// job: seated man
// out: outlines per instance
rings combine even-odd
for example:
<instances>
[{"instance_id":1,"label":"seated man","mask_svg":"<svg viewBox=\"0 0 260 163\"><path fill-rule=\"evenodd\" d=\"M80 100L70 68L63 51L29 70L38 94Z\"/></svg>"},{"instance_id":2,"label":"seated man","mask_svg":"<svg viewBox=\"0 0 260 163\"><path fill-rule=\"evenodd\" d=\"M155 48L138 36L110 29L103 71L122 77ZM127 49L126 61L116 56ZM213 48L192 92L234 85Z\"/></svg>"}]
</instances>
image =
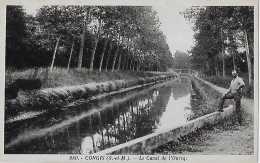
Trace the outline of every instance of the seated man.
<instances>
[{"instance_id":1,"label":"seated man","mask_svg":"<svg viewBox=\"0 0 260 163\"><path fill-rule=\"evenodd\" d=\"M233 69L232 74L233 80L232 80L229 88L227 93L224 94L221 98L219 102L219 106L218 111L223 112L223 106L225 99L234 99L234 100L236 103L236 110L238 121L238 122L241 126L242 122L242 118L241 105L241 100L242 96L241 92L241 88L245 86L245 84L243 80L239 77L235 69L234 71Z\"/></svg>"}]
</instances>

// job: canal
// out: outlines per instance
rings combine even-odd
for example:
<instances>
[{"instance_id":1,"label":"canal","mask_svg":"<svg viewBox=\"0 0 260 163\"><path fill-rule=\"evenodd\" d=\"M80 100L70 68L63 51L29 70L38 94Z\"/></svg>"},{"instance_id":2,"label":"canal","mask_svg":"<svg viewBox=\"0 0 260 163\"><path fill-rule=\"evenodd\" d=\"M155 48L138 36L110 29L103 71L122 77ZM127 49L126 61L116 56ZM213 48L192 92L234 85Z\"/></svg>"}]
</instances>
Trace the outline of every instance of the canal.
<instances>
[{"instance_id":1,"label":"canal","mask_svg":"<svg viewBox=\"0 0 260 163\"><path fill-rule=\"evenodd\" d=\"M11 153L14 154L39 154L91 154L132 140L149 134L162 131L170 127L181 124L191 119L195 116L192 110L193 100L197 100L191 85L191 80L187 77L181 77L181 78L154 85L141 88L100 99L95 101L87 102L74 103L65 107L32 112L28 112L11 120L6 120L5 125L5 154Z\"/></svg>"}]
</instances>

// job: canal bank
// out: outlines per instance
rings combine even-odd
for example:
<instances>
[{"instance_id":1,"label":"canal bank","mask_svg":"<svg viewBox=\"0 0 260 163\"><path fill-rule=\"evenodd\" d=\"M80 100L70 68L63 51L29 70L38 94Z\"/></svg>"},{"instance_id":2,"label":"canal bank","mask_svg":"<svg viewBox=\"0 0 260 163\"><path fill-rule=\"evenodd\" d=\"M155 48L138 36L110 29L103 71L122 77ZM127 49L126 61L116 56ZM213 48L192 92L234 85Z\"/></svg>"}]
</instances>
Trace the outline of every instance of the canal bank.
<instances>
[{"instance_id":1,"label":"canal bank","mask_svg":"<svg viewBox=\"0 0 260 163\"><path fill-rule=\"evenodd\" d=\"M82 99L85 100L92 100L101 98L126 91L162 82L168 80L178 77L173 73L156 73L152 76L141 78L122 80L109 81L105 82L97 83L88 83L83 85L71 86L52 88L41 89L37 91L35 91L29 95L21 96L13 100L5 100L5 117L8 118L16 116L18 113L26 111L38 111L44 109L42 108L50 107L52 108L64 106L65 105Z\"/></svg>"}]
</instances>

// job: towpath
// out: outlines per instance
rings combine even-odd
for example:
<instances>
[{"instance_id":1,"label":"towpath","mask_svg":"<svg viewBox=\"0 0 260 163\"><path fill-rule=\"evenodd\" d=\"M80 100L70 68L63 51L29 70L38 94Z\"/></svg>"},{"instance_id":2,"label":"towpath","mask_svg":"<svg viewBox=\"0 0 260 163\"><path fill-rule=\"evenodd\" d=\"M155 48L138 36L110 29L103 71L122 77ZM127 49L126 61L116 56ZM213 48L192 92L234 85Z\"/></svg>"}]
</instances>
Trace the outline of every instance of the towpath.
<instances>
[{"instance_id":1,"label":"towpath","mask_svg":"<svg viewBox=\"0 0 260 163\"><path fill-rule=\"evenodd\" d=\"M243 117L244 121L242 127L236 123L235 125L224 128L215 127L213 130L209 130L204 133L201 136L202 141L197 141L191 146L192 150L186 150L181 153L187 155L201 154L220 155L243 155L254 154L254 99L242 98L241 104L243 112ZM208 85L222 93L224 93L228 90L217 86L204 80L203 81Z\"/></svg>"}]
</instances>

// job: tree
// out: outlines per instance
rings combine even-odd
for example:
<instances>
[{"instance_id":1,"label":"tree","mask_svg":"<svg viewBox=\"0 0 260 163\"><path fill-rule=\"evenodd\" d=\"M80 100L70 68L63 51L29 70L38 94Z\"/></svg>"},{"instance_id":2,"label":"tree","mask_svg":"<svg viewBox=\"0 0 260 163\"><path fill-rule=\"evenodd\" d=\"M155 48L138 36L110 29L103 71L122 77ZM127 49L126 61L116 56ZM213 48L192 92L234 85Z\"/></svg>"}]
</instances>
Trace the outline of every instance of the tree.
<instances>
[{"instance_id":1,"label":"tree","mask_svg":"<svg viewBox=\"0 0 260 163\"><path fill-rule=\"evenodd\" d=\"M233 65L232 69L241 68L235 61L235 57L238 52L237 49L240 43L238 42L244 41L245 45L246 52L248 64L248 68L249 80L252 81L252 76L250 58L250 44L248 44L247 31L253 32L253 8L248 6L240 7L234 6L225 7L227 6L209 7L203 7L197 10L190 9L184 12L183 13L185 17L194 22L194 27L196 44L191 51L191 59L194 67L197 67L205 72L206 68L212 75L214 70L216 75L220 74L219 73L218 59L222 59L222 66L223 76L225 76L226 69L231 69L231 67L227 67L227 63L232 59Z\"/></svg>"},{"instance_id":2,"label":"tree","mask_svg":"<svg viewBox=\"0 0 260 163\"><path fill-rule=\"evenodd\" d=\"M101 6L100 8L96 8L96 16L98 20L98 24L97 22L96 27L94 30L95 30L94 45L91 55L90 64L90 71L94 70L93 69L93 65L96 51L97 46L101 32L102 28L102 19L103 9Z\"/></svg>"},{"instance_id":3,"label":"tree","mask_svg":"<svg viewBox=\"0 0 260 163\"><path fill-rule=\"evenodd\" d=\"M51 72L53 69L55 59L58 46L61 36L61 34L57 39L57 40L54 52L51 64L50 69Z\"/></svg>"},{"instance_id":4,"label":"tree","mask_svg":"<svg viewBox=\"0 0 260 163\"><path fill-rule=\"evenodd\" d=\"M245 6L241 7L236 7L234 12L235 18L236 21L237 19L240 28L243 32L244 38L244 43L245 45L247 62L249 79L249 85L251 86L253 83L253 79L252 66L250 56L250 47L248 39L248 32L251 33L249 32L253 33L254 29L254 8L249 6ZM253 40L251 36L251 47L253 47ZM253 54L253 49L252 52Z\"/></svg>"},{"instance_id":5,"label":"tree","mask_svg":"<svg viewBox=\"0 0 260 163\"><path fill-rule=\"evenodd\" d=\"M72 43L70 55L67 67L67 71L69 71L70 64L73 51L74 45L74 40L73 38L73 43Z\"/></svg>"},{"instance_id":6,"label":"tree","mask_svg":"<svg viewBox=\"0 0 260 163\"><path fill-rule=\"evenodd\" d=\"M173 61L174 68L179 69L188 69L190 68L189 59L189 55L185 53L181 52L177 50L174 56Z\"/></svg>"},{"instance_id":7,"label":"tree","mask_svg":"<svg viewBox=\"0 0 260 163\"><path fill-rule=\"evenodd\" d=\"M118 33L118 39L116 49L116 51L113 58L112 66L111 71L113 72L115 68L116 59L119 51L120 45L120 36Z\"/></svg>"},{"instance_id":8,"label":"tree","mask_svg":"<svg viewBox=\"0 0 260 163\"><path fill-rule=\"evenodd\" d=\"M43 7L39 9L36 15L35 19L38 23L39 30L34 34L37 34L36 40L40 43L39 45L48 51L54 51L52 57L51 61L50 70L52 70L56 56L56 54L59 50L62 53L68 51L69 47L66 39L71 39L69 38L75 37L75 29L69 19L71 18L67 13L69 12L65 11L70 8L68 6L67 8L60 6L43 6ZM60 40L61 36L63 36L62 39L61 38ZM52 46L55 45L55 47Z\"/></svg>"},{"instance_id":9,"label":"tree","mask_svg":"<svg viewBox=\"0 0 260 163\"><path fill-rule=\"evenodd\" d=\"M81 40L80 49L78 63L78 67L79 69L83 66L82 65L83 52L84 48L85 38L87 27L88 24L90 20L89 21L90 17L90 8L87 8L85 12L86 12L86 16L83 18L83 22L84 22L82 25L82 31ZM81 11L82 13L82 8Z\"/></svg>"},{"instance_id":10,"label":"tree","mask_svg":"<svg viewBox=\"0 0 260 163\"><path fill-rule=\"evenodd\" d=\"M112 41L110 41L108 50L107 54L108 52L107 56L108 54L105 66L105 73L107 71L108 67L108 65L111 54L113 44Z\"/></svg>"},{"instance_id":11,"label":"tree","mask_svg":"<svg viewBox=\"0 0 260 163\"><path fill-rule=\"evenodd\" d=\"M103 61L106 49L108 42L109 37L107 33L107 38L105 38L104 45L102 50L100 62L99 67L99 71L101 72Z\"/></svg>"},{"instance_id":12,"label":"tree","mask_svg":"<svg viewBox=\"0 0 260 163\"><path fill-rule=\"evenodd\" d=\"M24 10L21 6L12 6L8 5L6 9L6 66L17 66L21 67L24 65L21 63L25 60L21 57L24 56L20 53L25 50L26 46L26 38L28 35L26 25L26 16Z\"/></svg>"},{"instance_id":13,"label":"tree","mask_svg":"<svg viewBox=\"0 0 260 163\"><path fill-rule=\"evenodd\" d=\"M45 66L50 64L50 71L54 66L63 66L68 68L75 66L79 68L85 66L92 70L96 68L101 71L104 67L106 71L109 67L112 71L121 69L130 70L136 69L141 70L166 70L167 66L171 66L172 57L167 44L166 38L160 30L160 23L158 19L157 14L151 7L143 6L43 6L37 12L36 16L28 16L24 14L22 8L18 9L19 13L15 15L16 9L10 13L8 9L7 22L7 63L16 62L16 58L20 57L29 61L18 64L24 65L25 63L32 66L31 62L34 55L34 59L39 61L34 65L38 66L42 62ZM16 23L21 23L21 29L16 29L12 32L13 28L10 26L12 21ZM20 56L16 54L20 52L21 47L27 51L34 51L35 53L23 52L29 54ZM19 39L15 40L15 34L19 35ZM16 56L11 59L8 59L11 55ZM20 42L14 47L14 42ZM20 16L19 21L14 18ZM76 53L80 55L72 55Z\"/></svg>"}]
</instances>

